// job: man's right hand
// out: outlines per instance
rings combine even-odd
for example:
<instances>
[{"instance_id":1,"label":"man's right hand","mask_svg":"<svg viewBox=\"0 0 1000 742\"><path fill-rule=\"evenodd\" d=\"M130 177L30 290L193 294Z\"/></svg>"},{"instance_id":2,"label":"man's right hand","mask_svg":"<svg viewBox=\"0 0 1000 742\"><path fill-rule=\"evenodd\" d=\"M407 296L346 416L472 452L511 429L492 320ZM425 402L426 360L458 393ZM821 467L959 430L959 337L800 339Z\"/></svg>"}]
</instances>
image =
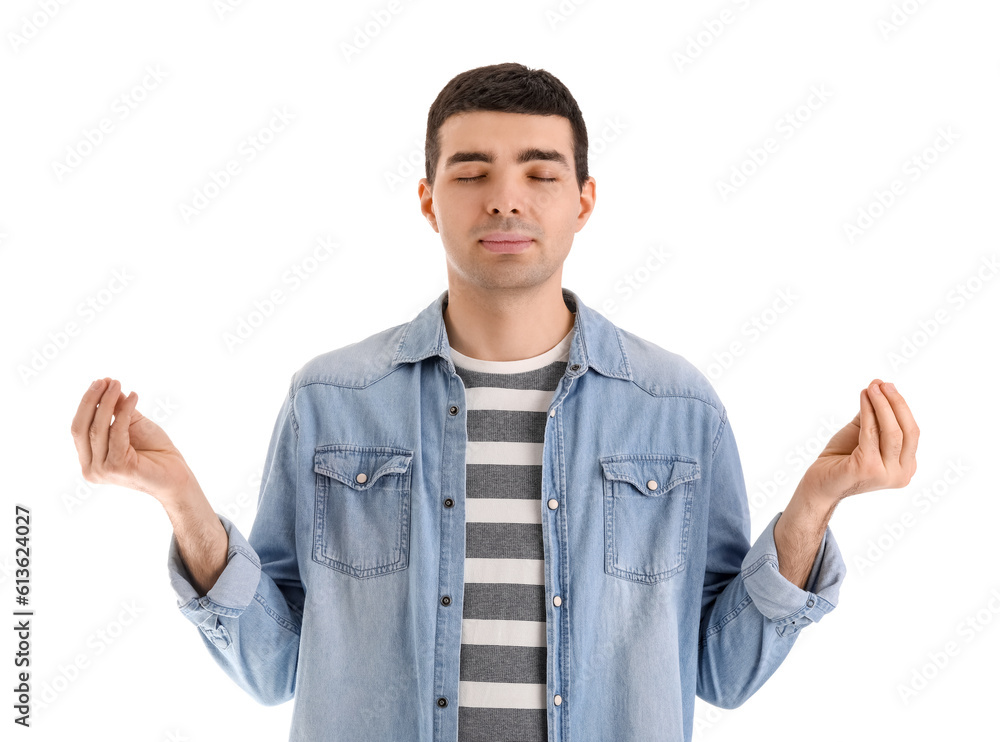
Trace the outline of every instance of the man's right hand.
<instances>
[{"instance_id":1,"label":"man's right hand","mask_svg":"<svg viewBox=\"0 0 1000 742\"><path fill-rule=\"evenodd\" d=\"M161 428L136 410L138 396L134 391L125 397L118 381L106 377L85 392L71 426L71 432L79 455L83 476L90 483L113 484L151 494L163 505L173 526L179 552L199 597L207 594L226 567L228 559L228 534L180 453Z\"/></svg>"},{"instance_id":2,"label":"man's right hand","mask_svg":"<svg viewBox=\"0 0 1000 742\"><path fill-rule=\"evenodd\" d=\"M180 453L160 426L140 413L136 408L138 396L134 391L125 397L118 381L107 377L97 382L98 386L85 391L71 426L71 432L78 452L83 476L86 481L99 484L113 484L150 494L166 507L172 505L187 492L194 482L194 476Z\"/></svg>"}]
</instances>

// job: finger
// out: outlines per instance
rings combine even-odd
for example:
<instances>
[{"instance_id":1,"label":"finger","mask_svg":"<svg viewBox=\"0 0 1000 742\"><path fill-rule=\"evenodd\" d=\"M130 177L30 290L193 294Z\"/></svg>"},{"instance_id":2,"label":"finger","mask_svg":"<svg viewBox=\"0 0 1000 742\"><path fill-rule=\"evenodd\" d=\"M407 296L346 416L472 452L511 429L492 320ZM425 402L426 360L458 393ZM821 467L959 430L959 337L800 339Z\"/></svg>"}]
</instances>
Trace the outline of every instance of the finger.
<instances>
[{"instance_id":1,"label":"finger","mask_svg":"<svg viewBox=\"0 0 1000 742\"><path fill-rule=\"evenodd\" d=\"M896 418L903 432L903 441L899 459L902 467L911 473L916 467L915 455L920 432L912 413L904 398L893 386L883 391L894 412Z\"/></svg>"},{"instance_id":2,"label":"finger","mask_svg":"<svg viewBox=\"0 0 1000 742\"><path fill-rule=\"evenodd\" d=\"M104 379L100 379L96 389L88 388L83 395L71 425L71 434L80 459L81 468L85 471L90 467L93 456L90 437L90 431L97 408L97 404L108 380L106 376Z\"/></svg>"},{"instance_id":3,"label":"finger","mask_svg":"<svg viewBox=\"0 0 1000 742\"><path fill-rule=\"evenodd\" d=\"M881 380L876 380L869 386L873 406L875 410L880 430L880 447L883 461L887 471L895 473L899 470L899 459L903 438L902 432L891 406L881 389Z\"/></svg>"},{"instance_id":4,"label":"finger","mask_svg":"<svg viewBox=\"0 0 1000 742\"><path fill-rule=\"evenodd\" d=\"M870 391L866 389L861 391L861 409L860 413L861 423L861 429L859 433L859 446L865 461L881 461L881 456L879 442L879 431L876 413L870 398Z\"/></svg>"},{"instance_id":5,"label":"finger","mask_svg":"<svg viewBox=\"0 0 1000 742\"><path fill-rule=\"evenodd\" d=\"M93 453L93 465L99 468L103 466L107 457L109 432L114 406L120 392L120 383L112 378L99 400L99 405L92 424L90 434L91 445Z\"/></svg>"},{"instance_id":6,"label":"finger","mask_svg":"<svg viewBox=\"0 0 1000 742\"><path fill-rule=\"evenodd\" d=\"M132 416L138 397L134 391L127 396L119 392L119 398L115 411L115 419L111 426L109 436L109 448L107 462L109 466L117 469L124 465L130 445L129 428Z\"/></svg>"}]
</instances>

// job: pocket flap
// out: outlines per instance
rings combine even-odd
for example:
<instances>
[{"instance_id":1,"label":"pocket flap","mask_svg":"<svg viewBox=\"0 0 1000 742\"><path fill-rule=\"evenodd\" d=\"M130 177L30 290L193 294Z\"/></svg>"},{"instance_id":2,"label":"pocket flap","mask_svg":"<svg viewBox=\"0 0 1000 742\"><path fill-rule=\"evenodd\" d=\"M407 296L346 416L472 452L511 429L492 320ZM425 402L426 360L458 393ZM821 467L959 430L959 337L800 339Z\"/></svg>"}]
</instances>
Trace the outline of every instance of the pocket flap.
<instances>
[{"instance_id":1,"label":"pocket flap","mask_svg":"<svg viewBox=\"0 0 1000 742\"><path fill-rule=\"evenodd\" d=\"M599 458L606 479L627 482L635 487L641 493L652 496L663 495L677 485L700 478L700 469L696 460L687 457L668 454L620 454Z\"/></svg>"},{"instance_id":2,"label":"pocket flap","mask_svg":"<svg viewBox=\"0 0 1000 742\"><path fill-rule=\"evenodd\" d=\"M364 447L347 444L320 447L316 450L314 460L314 471L338 480L356 490L363 491L373 487L378 481L381 487L404 486L400 475L407 474L414 452L403 449L387 447Z\"/></svg>"}]
</instances>

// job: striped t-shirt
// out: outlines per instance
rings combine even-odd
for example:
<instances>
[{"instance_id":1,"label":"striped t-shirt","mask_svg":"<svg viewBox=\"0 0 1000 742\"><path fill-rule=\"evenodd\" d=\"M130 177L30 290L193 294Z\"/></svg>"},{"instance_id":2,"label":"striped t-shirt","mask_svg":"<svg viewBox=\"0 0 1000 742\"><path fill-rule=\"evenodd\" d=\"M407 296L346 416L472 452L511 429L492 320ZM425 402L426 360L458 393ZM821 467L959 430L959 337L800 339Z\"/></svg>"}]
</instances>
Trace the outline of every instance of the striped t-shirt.
<instances>
[{"instance_id":1,"label":"striped t-shirt","mask_svg":"<svg viewBox=\"0 0 1000 742\"><path fill-rule=\"evenodd\" d=\"M546 702L546 626L543 542L541 527L541 484L544 431L548 408L567 364L573 329L553 349L534 357L515 361L486 361L469 357L451 349L451 357L466 388L467 417L465 582L459 688L459 742L547 741Z\"/></svg>"}]
</instances>

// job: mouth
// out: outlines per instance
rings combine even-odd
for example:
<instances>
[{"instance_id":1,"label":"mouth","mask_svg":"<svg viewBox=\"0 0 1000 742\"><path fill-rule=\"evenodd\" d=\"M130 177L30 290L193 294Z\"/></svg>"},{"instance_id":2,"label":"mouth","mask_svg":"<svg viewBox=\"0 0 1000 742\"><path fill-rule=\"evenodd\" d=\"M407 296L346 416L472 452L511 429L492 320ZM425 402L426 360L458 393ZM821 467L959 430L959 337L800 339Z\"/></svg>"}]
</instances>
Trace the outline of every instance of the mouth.
<instances>
[{"instance_id":1,"label":"mouth","mask_svg":"<svg viewBox=\"0 0 1000 742\"><path fill-rule=\"evenodd\" d=\"M515 233L493 233L479 240L486 250L496 253L520 253L530 247L534 240L526 235Z\"/></svg>"}]
</instances>

